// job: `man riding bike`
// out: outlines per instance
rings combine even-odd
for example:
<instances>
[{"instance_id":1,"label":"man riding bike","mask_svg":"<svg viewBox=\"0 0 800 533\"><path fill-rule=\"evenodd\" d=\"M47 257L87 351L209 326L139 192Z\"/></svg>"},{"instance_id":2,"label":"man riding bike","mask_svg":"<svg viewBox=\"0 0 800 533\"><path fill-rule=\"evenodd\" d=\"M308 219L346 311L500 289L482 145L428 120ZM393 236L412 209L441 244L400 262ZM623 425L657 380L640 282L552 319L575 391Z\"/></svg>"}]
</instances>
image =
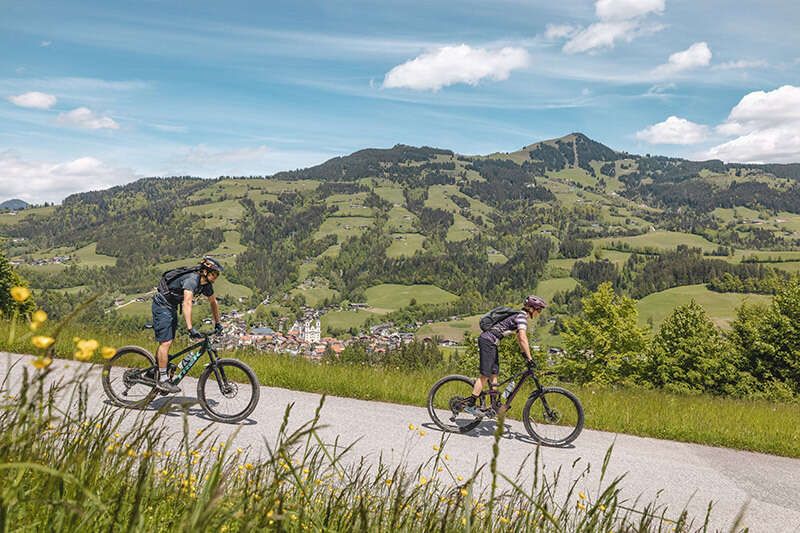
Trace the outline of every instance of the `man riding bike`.
<instances>
[{"instance_id":1,"label":"man riding bike","mask_svg":"<svg viewBox=\"0 0 800 533\"><path fill-rule=\"evenodd\" d=\"M159 391L172 394L180 392L180 388L169 381L167 369L169 349L175 337L178 324L178 305L182 310L190 338L197 339L203 337L192 325L192 308L194 296L202 294L207 297L210 304L215 326L215 333L219 334L222 330L219 308L213 289L213 284L224 269L218 260L205 256L198 266L192 268L176 269L165 273L160 282L156 293L153 298L152 308L153 328L158 346L156 355L159 369L159 377L157 381L157 387Z\"/></svg>"},{"instance_id":2,"label":"man riding bike","mask_svg":"<svg viewBox=\"0 0 800 533\"><path fill-rule=\"evenodd\" d=\"M527 337L528 320L536 317L546 306L545 300L534 295L528 295L523 302L523 309L518 313L506 317L491 326L478 337L479 357L480 361L479 366L480 376L475 381L472 396L469 400L469 404L464 411L481 419L485 414L476 403L483 389L491 379L492 384L496 385L498 381L499 365L498 344L502 338L515 332L521 350L526 358L526 362L530 366L533 362Z\"/></svg>"}]
</instances>

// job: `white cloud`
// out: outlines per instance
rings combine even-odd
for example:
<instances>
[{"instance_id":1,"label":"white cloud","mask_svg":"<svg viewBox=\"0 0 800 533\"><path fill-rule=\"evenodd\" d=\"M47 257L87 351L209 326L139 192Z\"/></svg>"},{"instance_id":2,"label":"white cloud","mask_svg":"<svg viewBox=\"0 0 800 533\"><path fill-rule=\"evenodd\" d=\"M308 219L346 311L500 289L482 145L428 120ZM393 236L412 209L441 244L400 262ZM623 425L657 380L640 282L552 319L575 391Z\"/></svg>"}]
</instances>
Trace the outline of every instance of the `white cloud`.
<instances>
[{"instance_id":1,"label":"white cloud","mask_svg":"<svg viewBox=\"0 0 800 533\"><path fill-rule=\"evenodd\" d=\"M40 42L40 47L49 47L52 43L52 41L44 40Z\"/></svg>"},{"instance_id":2,"label":"white cloud","mask_svg":"<svg viewBox=\"0 0 800 533\"><path fill-rule=\"evenodd\" d=\"M554 40L569 37L576 33L581 27L571 25L563 24L564 25L547 24L545 32L545 37L550 40Z\"/></svg>"},{"instance_id":3,"label":"white cloud","mask_svg":"<svg viewBox=\"0 0 800 533\"><path fill-rule=\"evenodd\" d=\"M731 70L738 69L761 68L769 66L768 62L761 60L738 60L736 61L730 61L719 64L712 67L713 70Z\"/></svg>"},{"instance_id":4,"label":"white cloud","mask_svg":"<svg viewBox=\"0 0 800 533\"><path fill-rule=\"evenodd\" d=\"M597 0L595 7L596 15L602 20L627 20L643 16L652 13L663 13L665 6L665 0Z\"/></svg>"},{"instance_id":5,"label":"white cloud","mask_svg":"<svg viewBox=\"0 0 800 533\"><path fill-rule=\"evenodd\" d=\"M650 126L636 133L636 138L652 144L695 144L706 140L709 130L707 126L695 123L685 119L674 116L670 116L664 121Z\"/></svg>"},{"instance_id":6,"label":"white cloud","mask_svg":"<svg viewBox=\"0 0 800 533\"><path fill-rule=\"evenodd\" d=\"M482 79L504 80L508 78L512 70L528 66L529 58L527 51L521 48L507 47L497 50L474 48L464 44L457 46L446 46L424 54L393 68L385 75L383 88L407 88L417 90L430 90L437 91L443 87L459 83L475 85Z\"/></svg>"},{"instance_id":7,"label":"white cloud","mask_svg":"<svg viewBox=\"0 0 800 533\"><path fill-rule=\"evenodd\" d=\"M688 49L674 53L670 55L666 64L660 65L654 69L653 74L657 77L667 77L685 71L709 65L712 57L712 53L706 42L698 42L691 45Z\"/></svg>"},{"instance_id":8,"label":"white cloud","mask_svg":"<svg viewBox=\"0 0 800 533\"><path fill-rule=\"evenodd\" d=\"M96 115L93 111L85 107L80 107L66 113L60 113L58 117L57 122L61 124L87 129L119 129L119 124L109 117Z\"/></svg>"},{"instance_id":9,"label":"white cloud","mask_svg":"<svg viewBox=\"0 0 800 533\"><path fill-rule=\"evenodd\" d=\"M41 203L45 201L59 201L69 194L81 191L102 189L128 182L138 177L129 169L115 168L94 157L84 157L59 163L25 160L16 153L11 151L0 152L0 184L5 198L20 198L32 203Z\"/></svg>"},{"instance_id":10,"label":"white cloud","mask_svg":"<svg viewBox=\"0 0 800 533\"><path fill-rule=\"evenodd\" d=\"M595 4L595 11L599 21L592 24L585 28L579 27L559 26L547 25L546 38L570 37L563 47L564 52L570 54L593 51L597 49L612 48L619 41L629 42L642 35L659 31L665 26L647 23L647 15L664 13L665 0L598 0ZM564 29L568 27L572 29L568 34Z\"/></svg>"},{"instance_id":11,"label":"white cloud","mask_svg":"<svg viewBox=\"0 0 800 533\"><path fill-rule=\"evenodd\" d=\"M211 163L228 162L237 162L261 160L269 154L269 148L265 145L227 150L215 150L207 146L201 144L187 149L180 159L182 162L203 165Z\"/></svg>"},{"instance_id":12,"label":"white cloud","mask_svg":"<svg viewBox=\"0 0 800 533\"><path fill-rule=\"evenodd\" d=\"M737 136L736 138L711 148L705 153L709 157L718 158L727 161L750 162L800 162L800 87L786 85L772 91L757 91L746 94L731 111L726 121L715 129L721 134Z\"/></svg>"},{"instance_id":13,"label":"white cloud","mask_svg":"<svg viewBox=\"0 0 800 533\"><path fill-rule=\"evenodd\" d=\"M21 107L40 109L48 109L57 103L57 98L53 95L34 91L18 95L13 95L8 97L9 102Z\"/></svg>"}]
</instances>

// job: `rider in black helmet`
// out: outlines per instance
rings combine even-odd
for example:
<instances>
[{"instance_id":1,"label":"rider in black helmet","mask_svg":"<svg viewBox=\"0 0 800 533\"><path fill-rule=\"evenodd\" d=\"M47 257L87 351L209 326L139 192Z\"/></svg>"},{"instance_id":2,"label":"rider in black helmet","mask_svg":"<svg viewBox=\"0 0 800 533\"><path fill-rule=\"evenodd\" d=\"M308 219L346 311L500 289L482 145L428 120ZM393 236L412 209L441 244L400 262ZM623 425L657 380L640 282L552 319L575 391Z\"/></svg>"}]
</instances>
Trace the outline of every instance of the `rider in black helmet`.
<instances>
[{"instance_id":1,"label":"rider in black helmet","mask_svg":"<svg viewBox=\"0 0 800 533\"><path fill-rule=\"evenodd\" d=\"M480 377L475 382L469 407L465 407L465 411L477 417L483 417L485 413L477 406L476 402L490 378L493 384L497 384L499 369L498 342L505 336L515 333L521 350L526 358L527 364L531 366L533 362L527 337L528 320L536 317L547 305L541 297L530 295L523 300L523 307L520 312L506 317L496 323L478 337Z\"/></svg>"},{"instance_id":2,"label":"rider in black helmet","mask_svg":"<svg viewBox=\"0 0 800 533\"><path fill-rule=\"evenodd\" d=\"M175 337L178 324L178 308L180 304L190 337L194 339L202 336L192 325L192 308L194 296L202 294L208 298L214 321L216 334L222 331L219 308L213 289L213 285L223 268L219 261L210 257L204 257L198 266L193 268L178 269L166 272L153 299L152 307L153 325L156 340L159 344L156 353L159 369L158 390L168 393L181 392L177 386L168 381L167 366L169 348Z\"/></svg>"}]
</instances>

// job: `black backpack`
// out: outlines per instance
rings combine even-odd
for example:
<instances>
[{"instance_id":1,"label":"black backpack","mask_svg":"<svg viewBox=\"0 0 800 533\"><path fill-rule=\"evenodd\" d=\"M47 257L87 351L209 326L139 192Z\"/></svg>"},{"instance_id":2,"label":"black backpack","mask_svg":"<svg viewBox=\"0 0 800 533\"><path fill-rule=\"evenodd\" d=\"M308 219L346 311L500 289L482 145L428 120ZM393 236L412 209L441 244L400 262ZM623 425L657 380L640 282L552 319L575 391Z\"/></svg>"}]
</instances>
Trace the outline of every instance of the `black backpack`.
<instances>
[{"instance_id":1,"label":"black backpack","mask_svg":"<svg viewBox=\"0 0 800 533\"><path fill-rule=\"evenodd\" d=\"M499 322L520 312L519 310L505 306L500 306L492 309L481 318L479 322L480 329L484 332L490 329Z\"/></svg>"},{"instance_id":2,"label":"black backpack","mask_svg":"<svg viewBox=\"0 0 800 533\"><path fill-rule=\"evenodd\" d=\"M158 292L163 296L169 300L174 300L170 290L169 285L171 283L176 279L188 273L201 271L202 265L196 265L189 267L180 267L166 271L163 273L158 285Z\"/></svg>"}]
</instances>

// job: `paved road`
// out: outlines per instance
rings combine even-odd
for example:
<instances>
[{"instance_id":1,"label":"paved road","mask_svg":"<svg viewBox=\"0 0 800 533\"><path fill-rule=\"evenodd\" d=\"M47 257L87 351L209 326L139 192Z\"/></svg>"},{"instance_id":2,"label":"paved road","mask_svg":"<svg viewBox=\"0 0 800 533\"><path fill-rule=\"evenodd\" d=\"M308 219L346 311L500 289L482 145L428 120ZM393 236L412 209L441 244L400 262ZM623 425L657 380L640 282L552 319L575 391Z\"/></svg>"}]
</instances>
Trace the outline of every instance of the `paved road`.
<instances>
[{"instance_id":1,"label":"paved road","mask_svg":"<svg viewBox=\"0 0 800 533\"><path fill-rule=\"evenodd\" d=\"M591 472L579 482L579 487L597 495L599 471L606 451L613 443L614 451L608 468L607 479L625 474L623 495L633 500L640 494L645 502L654 499L661 489L658 501L668 505L675 517L684 506L696 517L703 518L709 501L715 501L712 522L713 529L727 530L734 517L746 505L744 524L754 531L772 532L800 531L800 460L748 452L588 430L584 430L574 447L565 449L541 448L544 470L551 473L562 467L562 475L576 477L591 463ZM323 439L332 443L338 434L343 442L357 441L351 454L352 459L362 456L375 461L379 456L396 464L403 462L412 468L425 462L435 453L431 447L439 442L441 434L431 423L424 408L328 396L322 411ZM235 445L262 451L264 438L273 443L287 404L294 403L291 421L295 427L312 418L321 395L262 386L260 404L250 419L239 425L216 424L215 429L224 437L239 429ZM452 458L449 464L454 473L467 477L478 466L490 460L494 422L485 422L472 434L450 436L445 448ZM499 470L512 478L534 448L520 422L508 421L500 446ZM91 408L97 409L105 404L97 366L61 360L54 362L53 377L76 374L89 374ZM0 357L0 376L9 368L16 376L31 357L3 353ZM183 392L169 400L175 403L192 402L197 385L188 377L182 384ZM189 420L190 432L205 427L209 422L193 407ZM173 414L163 415L163 423L180 431L183 417ZM426 430L424 437L408 429L409 423ZM523 470L523 476L532 477L530 461Z\"/></svg>"}]
</instances>

